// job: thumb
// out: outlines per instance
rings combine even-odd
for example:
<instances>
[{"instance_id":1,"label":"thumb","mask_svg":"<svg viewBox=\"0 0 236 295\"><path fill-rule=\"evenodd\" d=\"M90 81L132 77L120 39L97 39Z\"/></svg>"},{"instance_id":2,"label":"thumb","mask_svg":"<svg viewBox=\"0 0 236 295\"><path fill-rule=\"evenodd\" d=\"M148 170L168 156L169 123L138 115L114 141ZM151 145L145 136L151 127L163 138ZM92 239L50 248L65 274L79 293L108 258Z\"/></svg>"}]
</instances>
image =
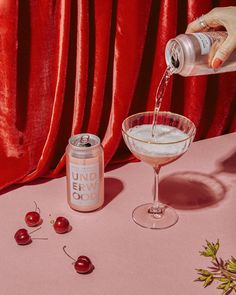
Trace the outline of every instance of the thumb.
<instances>
[{"instance_id":1,"label":"thumb","mask_svg":"<svg viewBox=\"0 0 236 295\"><path fill-rule=\"evenodd\" d=\"M215 69L219 68L229 57L236 47L236 43L234 39L235 38L230 38L229 35L226 39L218 49L215 54L212 60L212 67Z\"/></svg>"}]
</instances>

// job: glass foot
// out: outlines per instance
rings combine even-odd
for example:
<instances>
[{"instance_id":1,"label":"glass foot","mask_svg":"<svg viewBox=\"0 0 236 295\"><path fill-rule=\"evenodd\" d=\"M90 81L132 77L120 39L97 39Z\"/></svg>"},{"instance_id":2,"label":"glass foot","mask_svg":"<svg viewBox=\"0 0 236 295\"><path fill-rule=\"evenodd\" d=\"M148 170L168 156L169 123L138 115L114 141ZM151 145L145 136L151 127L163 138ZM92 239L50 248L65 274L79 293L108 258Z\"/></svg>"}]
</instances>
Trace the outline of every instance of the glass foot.
<instances>
[{"instance_id":1,"label":"glass foot","mask_svg":"<svg viewBox=\"0 0 236 295\"><path fill-rule=\"evenodd\" d=\"M134 209L132 216L135 223L145 228L154 229L164 229L172 226L177 223L178 219L178 216L174 209L166 205L162 204L160 204L160 208L162 209L162 213L151 213L150 207L151 208L152 207L152 203L147 203L149 204L145 204L141 205Z\"/></svg>"}]
</instances>

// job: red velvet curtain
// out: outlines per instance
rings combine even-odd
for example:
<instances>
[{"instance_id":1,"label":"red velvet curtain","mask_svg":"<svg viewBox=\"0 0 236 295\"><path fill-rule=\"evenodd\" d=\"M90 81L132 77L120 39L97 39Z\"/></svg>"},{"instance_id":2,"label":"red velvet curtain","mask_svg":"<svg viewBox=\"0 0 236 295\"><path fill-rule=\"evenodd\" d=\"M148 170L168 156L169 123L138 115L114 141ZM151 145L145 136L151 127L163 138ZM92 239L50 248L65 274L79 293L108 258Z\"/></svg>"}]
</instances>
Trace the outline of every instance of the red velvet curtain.
<instances>
[{"instance_id":1,"label":"red velvet curtain","mask_svg":"<svg viewBox=\"0 0 236 295\"><path fill-rule=\"evenodd\" d=\"M65 149L69 138L72 134L87 132L96 134L101 138L104 148L106 165L128 160L129 154L123 143L121 133L121 124L124 118L131 113L154 109L155 91L166 66L164 56L166 42L171 38L185 31L188 22L217 6L235 5L235 1L157 0L35 0L8 0L0 2L0 190L13 184L29 182L40 177L56 177L65 174ZM209 76L193 77L184 78L178 75L173 76L163 101L162 110L169 110L186 115L196 123L197 131L196 140L236 131L236 72Z\"/></svg>"}]
</instances>

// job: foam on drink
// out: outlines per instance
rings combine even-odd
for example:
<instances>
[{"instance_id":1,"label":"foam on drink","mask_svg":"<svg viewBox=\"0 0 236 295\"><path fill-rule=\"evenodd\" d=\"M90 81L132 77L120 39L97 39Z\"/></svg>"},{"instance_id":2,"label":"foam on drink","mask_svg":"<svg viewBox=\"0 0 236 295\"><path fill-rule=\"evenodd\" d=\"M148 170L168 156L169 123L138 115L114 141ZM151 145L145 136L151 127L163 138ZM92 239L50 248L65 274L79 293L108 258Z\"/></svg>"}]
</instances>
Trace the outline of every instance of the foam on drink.
<instances>
[{"instance_id":1,"label":"foam on drink","mask_svg":"<svg viewBox=\"0 0 236 295\"><path fill-rule=\"evenodd\" d=\"M177 158L181 156L187 149L188 145L187 134L176 128L171 126L165 125L156 125L155 138L152 137L152 131L151 133L152 125L150 124L146 124L142 125L139 125L129 129L127 134L135 139L132 142L129 147L136 156L136 157L145 162L152 165L163 165L173 161Z\"/></svg>"}]
</instances>

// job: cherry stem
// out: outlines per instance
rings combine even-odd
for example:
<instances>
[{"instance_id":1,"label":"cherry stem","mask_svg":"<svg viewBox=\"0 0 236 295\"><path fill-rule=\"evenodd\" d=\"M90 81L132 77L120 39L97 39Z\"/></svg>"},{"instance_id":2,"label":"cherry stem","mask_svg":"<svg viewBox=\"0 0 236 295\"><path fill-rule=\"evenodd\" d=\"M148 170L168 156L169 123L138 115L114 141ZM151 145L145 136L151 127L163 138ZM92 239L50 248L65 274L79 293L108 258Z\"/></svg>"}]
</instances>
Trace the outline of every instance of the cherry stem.
<instances>
[{"instance_id":1,"label":"cherry stem","mask_svg":"<svg viewBox=\"0 0 236 295\"><path fill-rule=\"evenodd\" d=\"M35 211L39 213L40 215L40 209L35 201L34 200L35 207Z\"/></svg>"},{"instance_id":2,"label":"cherry stem","mask_svg":"<svg viewBox=\"0 0 236 295\"><path fill-rule=\"evenodd\" d=\"M40 229L42 228L40 227L30 232L29 234L31 234L39 230Z\"/></svg>"},{"instance_id":3,"label":"cherry stem","mask_svg":"<svg viewBox=\"0 0 236 295\"><path fill-rule=\"evenodd\" d=\"M39 230L40 229L42 228L40 227L36 229L29 233L29 235L30 235L35 232ZM49 239L47 238L32 238L32 241L34 239L47 240Z\"/></svg>"},{"instance_id":4,"label":"cherry stem","mask_svg":"<svg viewBox=\"0 0 236 295\"><path fill-rule=\"evenodd\" d=\"M51 214L49 214L50 222L52 224L54 224L55 221L53 220Z\"/></svg>"},{"instance_id":5,"label":"cherry stem","mask_svg":"<svg viewBox=\"0 0 236 295\"><path fill-rule=\"evenodd\" d=\"M67 246L63 246L63 250L66 255L74 261L76 261L73 257L68 254L65 249L66 247Z\"/></svg>"}]
</instances>

